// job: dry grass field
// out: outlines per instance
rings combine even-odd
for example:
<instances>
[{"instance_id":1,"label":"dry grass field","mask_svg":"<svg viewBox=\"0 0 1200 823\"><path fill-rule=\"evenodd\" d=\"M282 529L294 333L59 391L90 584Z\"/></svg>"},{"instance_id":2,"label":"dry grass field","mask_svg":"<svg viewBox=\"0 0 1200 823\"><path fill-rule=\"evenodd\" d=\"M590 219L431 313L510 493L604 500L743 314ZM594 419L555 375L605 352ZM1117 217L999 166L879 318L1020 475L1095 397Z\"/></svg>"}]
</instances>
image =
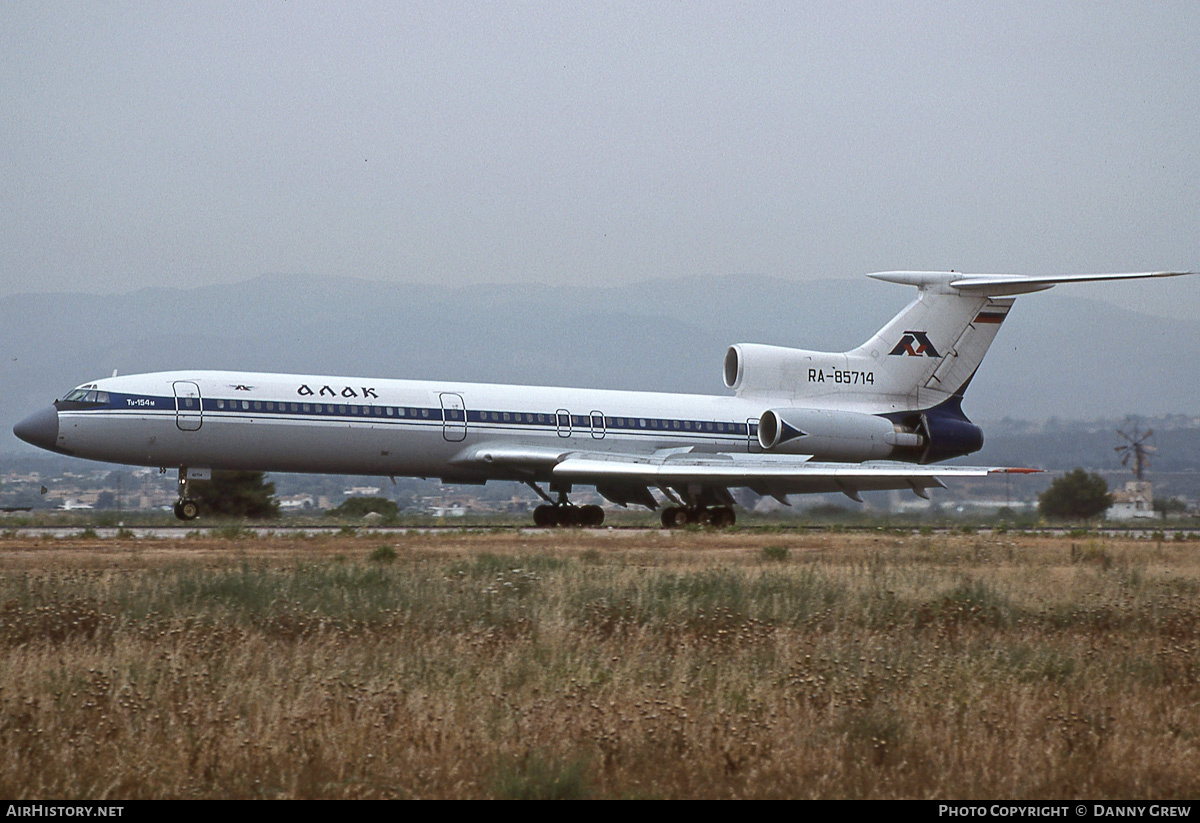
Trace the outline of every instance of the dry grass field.
<instances>
[{"instance_id":1,"label":"dry grass field","mask_svg":"<svg viewBox=\"0 0 1200 823\"><path fill-rule=\"evenodd\" d=\"M479 797L1194 798L1200 795L1200 546L1197 542L991 535L598 532L450 533L383 536L137 539L0 539L0 796L10 798L290 798Z\"/></svg>"}]
</instances>

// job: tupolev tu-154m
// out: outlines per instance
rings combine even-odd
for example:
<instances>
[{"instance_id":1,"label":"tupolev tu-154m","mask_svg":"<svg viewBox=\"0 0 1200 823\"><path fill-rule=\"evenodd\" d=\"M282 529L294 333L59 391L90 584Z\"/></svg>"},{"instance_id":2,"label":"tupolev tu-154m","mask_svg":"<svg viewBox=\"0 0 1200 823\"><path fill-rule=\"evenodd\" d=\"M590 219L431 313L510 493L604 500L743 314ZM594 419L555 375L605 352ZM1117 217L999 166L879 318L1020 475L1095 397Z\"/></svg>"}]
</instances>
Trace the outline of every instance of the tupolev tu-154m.
<instances>
[{"instance_id":1,"label":"tupolev tu-154m","mask_svg":"<svg viewBox=\"0 0 1200 823\"><path fill-rule=\"evenodd\" d=\"M695 523L725 527L735 522L733 489L744 488L782 500L791 494L841 492L858 501L862 491L908 489L922 497L949 478L1034 470L933 464L980 450L984 434L961 410L964 395L1016 296L1074 282L1170 277L1192 272L1159 272L1036 277L907 271L871 274L874 279L917 287L917 297L865 343L847 352L831 353L746 343L730 346L722 363L727 396L328 376L191 370L119 376L87 382L15 425L14 434L33 445L77 458L178 469L177 517L191 521L201 512L189 492L189 481L209 478L215 469L441 478L442 482L476 484L498 479L526 482L545 502L533 511L536 524L600 526L605 514L599 505L572 506L568 497L574 486L592 486L611 503L659 508L666 528Z\"/></svg>"}]
</instances>

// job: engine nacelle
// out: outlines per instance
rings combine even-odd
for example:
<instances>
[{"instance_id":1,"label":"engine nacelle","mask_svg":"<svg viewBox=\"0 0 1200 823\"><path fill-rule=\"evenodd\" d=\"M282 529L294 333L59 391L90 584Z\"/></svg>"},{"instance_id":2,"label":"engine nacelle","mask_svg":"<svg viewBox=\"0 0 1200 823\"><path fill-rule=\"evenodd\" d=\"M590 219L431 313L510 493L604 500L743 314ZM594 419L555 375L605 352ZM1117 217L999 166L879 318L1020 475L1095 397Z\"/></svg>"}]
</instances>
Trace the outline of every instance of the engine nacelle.
<instances>
[{"instance_id":1,"label":"engine nacelle","mask_svg":"<svg viewBox=\"0 0 1200 823\"><path fill-rule=\"evenodd\" d=\"M888 419L865 413L820 409L789 408L768 410L761 415L758 425L758 441L763 450L775 453L812 455L815 459L839 462L852 462L893 457L897 450L918 451L924 446L924 438L919 434L907 430Z\"/></svg>"},{"instance_id":2,"label":"engine nacelle","mask_svg":"<svg viewBox=\"0 0 1200 823\"><path fill-rule=\"evenodd\" d=\"M845 360L845 356L759 344L740 343L729 347L724 360L723 373L725 386L740 393L746 392L789 393L804 382L807 370L814 367L814 357L820 357L824 360L835 359Z\"/></svg>"}]
</instances>

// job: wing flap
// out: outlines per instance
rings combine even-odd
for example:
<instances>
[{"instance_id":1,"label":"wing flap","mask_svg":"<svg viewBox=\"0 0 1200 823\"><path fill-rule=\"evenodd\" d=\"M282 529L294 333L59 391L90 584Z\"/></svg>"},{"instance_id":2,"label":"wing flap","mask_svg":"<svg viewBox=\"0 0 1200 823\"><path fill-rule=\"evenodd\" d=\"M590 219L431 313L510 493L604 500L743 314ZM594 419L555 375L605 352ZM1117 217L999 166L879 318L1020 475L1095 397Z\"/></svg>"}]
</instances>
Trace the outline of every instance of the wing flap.
<instances>
[{"instance_id":1,"label":"wing flap","mask_svg":"<svg viewBox=\"0 0 1200 823\"><path fill-rule=\"evenodd\" d=\"M747 487L761 494L776 496L804 493L842 492L853 497L862 491L909 489L915 492L944 486L943 477L981 477L996 473L1033 470L1015 470L1001 467L931 466L885 462L856 464L820 463L805 460L785 459L771 455L737 455L683 456L660 458L629 455L572 455L558 463L552 471L555 479L567 482L609 486L631 484L680 488L727 488Z\"/></svg>"},{"instance_id":2,"label":"wing flap","mask_svg":"<svg viewBox=\"0 0 1200 823\"><path fill-rule=\"evenodd\" d=\"M1032 472L1039 470L996 467L922 465L879 460L860 464L815 462L808 456L740 453L697 453L676 448L641 454L586 451L515 445L485 444L464 451L452 461L459 465L502 464L531 474L549 472L554 481L564 484L593 485L606 498L621 505L632 503L655 508L655 499L650 489L658 488L670 497L673 488L688 498L708 491L722 499L728 498L730 488L744 488L782 500L791 494L838 492L857 500L860 492L899 489L922 495L926 489L944 487L943 478L986 476L990 474Z\"/></svg>"}]
</instances>

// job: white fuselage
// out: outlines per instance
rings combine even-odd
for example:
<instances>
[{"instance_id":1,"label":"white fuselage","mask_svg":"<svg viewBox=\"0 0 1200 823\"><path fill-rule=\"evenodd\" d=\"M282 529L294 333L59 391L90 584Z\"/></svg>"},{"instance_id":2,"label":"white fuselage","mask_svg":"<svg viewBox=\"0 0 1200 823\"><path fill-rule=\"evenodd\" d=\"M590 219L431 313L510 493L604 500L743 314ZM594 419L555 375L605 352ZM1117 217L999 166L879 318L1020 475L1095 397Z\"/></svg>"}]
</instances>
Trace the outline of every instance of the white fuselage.
<instances>
[{"instance_id":1,"label":"white fuselage","mask_svg":"<svg viewBox=\"0 0 1200 823\"><path fill-rule=\"evenodd\" d=\"M86 385L106 394L107 404L59 409L57 449L75 456L112 462L169 467L434 477L450 480L522 479L530 475L524 466L515 472L509 464L490 466L457 458L491 442L540 450L640 453L679 448L699 452L758 452L757 421L765 402L732 397L551 387L209 371L178 371L102 379Z\"/></svg>"}]
</instances>

